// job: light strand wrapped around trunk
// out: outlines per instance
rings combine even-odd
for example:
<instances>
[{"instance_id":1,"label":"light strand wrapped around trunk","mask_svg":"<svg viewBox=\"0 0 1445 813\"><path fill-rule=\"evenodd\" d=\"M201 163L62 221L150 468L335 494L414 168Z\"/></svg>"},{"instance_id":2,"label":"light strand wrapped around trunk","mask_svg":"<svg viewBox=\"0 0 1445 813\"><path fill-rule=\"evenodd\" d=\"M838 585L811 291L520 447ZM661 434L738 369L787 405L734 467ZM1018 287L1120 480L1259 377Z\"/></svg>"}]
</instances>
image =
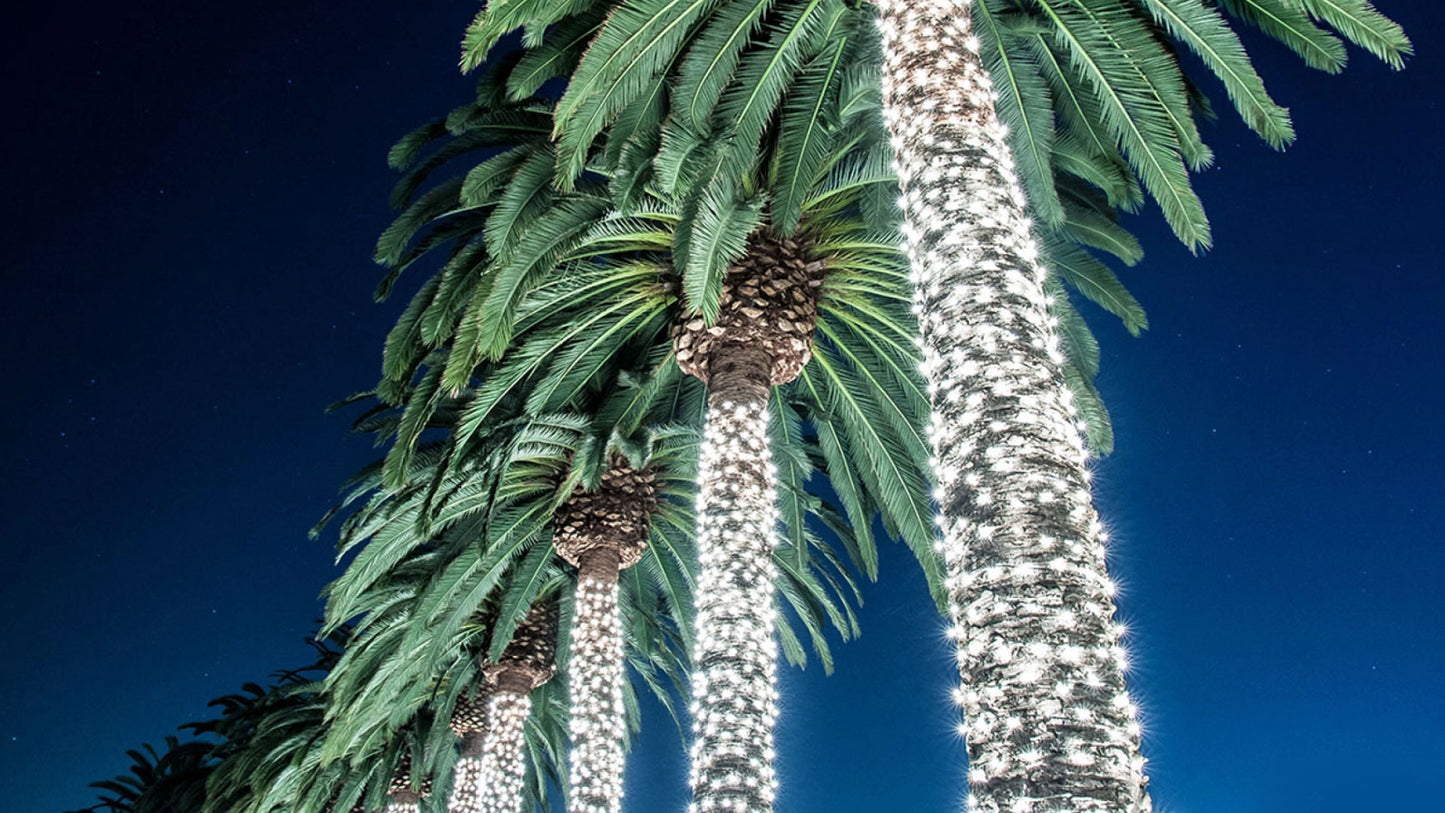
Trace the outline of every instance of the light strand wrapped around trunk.
<instances>
[{"instance_id":1,"label":"light strand wrapped around trunk","mask_svg":"<svg viewBox=\"0 0 1445 813\"><path fill-rule=\"evenodd\" d=\"M476 809L481 813L520 813L526 764L525 727L531 708L530 695L504 685L489 700L488 711L489 727L485 735L483 750L478 767L478 801Z\"/></svg>"},{"instance_id":2,"label":"light strand wrapped around trunk","mask_svg":"<svg viewBox=\"0 0 1445 813\"><path fill-rule=\"evenodd\" d=\"M933 410L930 438L934 448L941 537L962 686L955 695L963 709L969 760L970 809L998 813L1089 811L1132 813L1150 810L1135 707L1124 688L1122 628L1112 620L1114 586L1105 573L1104 534L1092 504L1085 446L1069 392L1041 264L990 83L971 32L969 0L879 0L884 52L884 113L896 155L906 236Z\"/></svg>"},{"instance_id":3,"label":"light strand wrapped around trunk","mask_svg":"<svg viewBox=\"0 0 1445 813\"><path fill-rule=\"evenodd\" d=\"M767 354L733 350L741 376L714 356L705 436L700 454L697 510L699 567L696 630L691 781L694 797L690 813L764 813L771 810L776 793L773 730L777 715L774 580L773 554L778 518L775 502L777 476L769 449Z\"/></svg>"},{"instance_id":4,"label":"light strand wrapped around trunk","mask_svg":"<svg viewBox=\"0 0 1445 813\"><path fill-rule=\"evenodd\" d=\"M485 734L481 731L473 731L464 736L462 754L454 765L452 790L448 802L448 813L480 813L482 792L482 756L485 746Z\"/></svg>"},{"instance_id":5,"label":"light strand wrapped around trunk","mask_svg":"<svg viewBox=\"0 0 1445 813\"><path fill-rule=\"evenodd\" d=\"M595 549L585 554L578 578L569 663L572 750L570 763L571 813L620 813L623 787L625 716L623 693L623 668L624 658L621 623L618 612L618 559L615 551Z\"/></svg>"}]
</instances>

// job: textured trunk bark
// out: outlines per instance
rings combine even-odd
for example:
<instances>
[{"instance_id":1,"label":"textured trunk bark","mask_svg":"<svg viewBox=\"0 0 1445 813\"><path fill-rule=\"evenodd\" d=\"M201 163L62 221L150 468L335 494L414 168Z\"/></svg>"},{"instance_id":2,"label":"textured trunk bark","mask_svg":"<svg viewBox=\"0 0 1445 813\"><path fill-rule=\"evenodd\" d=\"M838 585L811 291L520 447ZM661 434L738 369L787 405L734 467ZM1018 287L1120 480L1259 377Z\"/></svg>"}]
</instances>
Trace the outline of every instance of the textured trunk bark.
<instances>
[{"instance_id":1,"label":"textured trunk bark","mask_svg":"<svg viewBox=\"0 0 1445 813\"><path fill-rule=\"evenodd\" d=\"M481 813L517 813L521 809L525 768L525 726L531 707L529 693L532 688L531 678L519 670L505 670L498 675L496 692L489 702L488 713L489 727L485 735L478 772L477 810Z\"/></svg>"},{"instance_id":2,"label":"textured trunk bark","mask_svg":"<svg viewBox=\"0 0 1445 813\"><path fill-rule=\"evenodd\" d=\"M776 542L776 482L767 430L771 356L751 344L723 344L710 354L707 427L700 454L697 503L699 574L696 597L697 631L693 684L692 813L764 813L771 810L775 794L773 732L776 717L775 668L776 661L773 552Z\"/></svg>"},{"instance_id":3,"label":"textured trunk bark","mask_svg":"<svg viewBox=\"0 0 1445 813\"><path fill-rule=\"evenodd\" d=\"M593 546L582 555L579 565L569 663L572 750L570 767L571 813L620 813L624 763L625 711L623 704L623 642L618 606L618 582L622 564L616 549Z\"/></svg>"},{"instance_id":4,"label":"textured trunk bark","mask_svg":"<svg viewBox=\"0 0 1445 813\"><path fill-rule=\"evenodd\" d=\"M419 797L415 792L407 791L390 794L385 811L388 813L416 813L419 809Z\"/></svg>"},{"instance_id":5,"label":"textured trunk bark","mask_svg":"<svg viewBox=\"0 0 1445 813\"><path fill-rule=\"evenodd\" d=\"M1121 627L1112 621L1114 588L1105 571L1104 535L1091 501L1087 457L1071 398L1061 375L1061 356L1023 196L970 27L969 0L878 0L885 58L883 107L897 157L907 241L933 404L932 427L942 538L962 686L956 695L964 711L969 760L970 810L1006 813L1149 810L1135 709L1124 688Z\"/></svg>"}]
</instances>

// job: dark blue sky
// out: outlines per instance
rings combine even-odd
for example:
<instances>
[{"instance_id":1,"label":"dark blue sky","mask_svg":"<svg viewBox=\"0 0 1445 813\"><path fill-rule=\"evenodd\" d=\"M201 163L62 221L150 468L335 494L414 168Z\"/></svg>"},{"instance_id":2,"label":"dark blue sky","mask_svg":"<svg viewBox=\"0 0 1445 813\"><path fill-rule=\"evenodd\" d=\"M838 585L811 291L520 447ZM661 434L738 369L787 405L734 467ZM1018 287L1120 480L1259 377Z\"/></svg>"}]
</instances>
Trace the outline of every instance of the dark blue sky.
<instances>
[{"instance_id":1,"label":"dark blue sky","mask_svg":"<svg viewBox=\"0 0 1445 813\"><path fill-rule=\"evenodd\" d=\"M374 306L371 243L388 221L386 149L399 134L464 100L471 82L454 74L457 40L476 2L344 4L256 2L240 8L207 3L77 5L23 13L1 74L7 188L0 343L6 377L0 525L0 781L9 811L47 813L91 803L86 783L124 770L126 749L206 715L205 701L305 659L317 592L331 576L329 547L304 536L345 477L372 454L324 405L375 381L382 338L400 305ZM1240 128L1212 86L1223 120L1206 132L1218 164L1200 180L1218 248L1197 260L1176 246L1152 211L1135 221L1149 255L1125 280L1150 311L1152 329L1139 340L1096 318L1105 353L1100 385L1115 417L1118 452L1099 467L1099 503L1112 528L1157 804L1162 811L1252 813L1437 807L1434 781L1445 758L1444 465L1441 205L1445 14L1436 3L1379 0L1413 37L1421 54L1399 75L1357 52L1340 78L1307 71L1272 46L1255 49L1269 87L1294 114L1299 143L1277 155ZM940 629L905 552L884 555L884 582L867 589L863 639L840 649L837 675L787 674L780 735L781 813L958 809L964 771L945 696L953 678ZM653 714L654 733L634 757L628 790L636 813L676 813L684 795L671 723Z\"/></svg>"}]
</instances>

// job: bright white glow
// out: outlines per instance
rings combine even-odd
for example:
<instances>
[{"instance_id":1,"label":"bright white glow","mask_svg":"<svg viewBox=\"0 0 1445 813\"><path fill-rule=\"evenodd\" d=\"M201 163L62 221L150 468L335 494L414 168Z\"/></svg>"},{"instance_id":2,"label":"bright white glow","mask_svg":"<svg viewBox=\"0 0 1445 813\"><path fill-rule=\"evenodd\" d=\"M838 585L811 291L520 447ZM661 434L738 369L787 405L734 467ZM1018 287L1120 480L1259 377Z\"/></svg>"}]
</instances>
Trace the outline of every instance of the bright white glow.
<instances>
[{"instance_id":1,"label":"bright white glow","mask_svg":"<svg viewBox=\"0 0 1445 813\"><path fill-rule=\"evenodd\" d=\"M464 755L455 763L453 783L448 805L448 813L480 813L482 791L481 786L482 760L479 756Z\"/></svg>"},{"instance_id":2,"label":"bright white glow","mask_svg":"<svg viewBox=\"0 0 1445 813\"><path fill-rule=\"evenodd\" d=\"M570 810L574 813L619 813L623 790L624 748L623 652L622 631L618 610L618 584L614 577L610 582L584 573L579 576L569 662L572 749L570 767Z\"/></svg>"},{"instance_id":3,"label":"bright white glow","mask_svg":"<svg viewBox=\"0 0 1445 813\"><path fill-rule=\"evenodd\" d=\"M531 707L529 695L498 689L489 701L487 718L489 727L485 735L483 749L478 770L476 810L480 813L517 813L521 809L525 764L525 726Z\"/></svg>"},{"instance_id":4,"label":"bright white glow","mask_svg":"<svg viewBox=\"0 0 1445 813\"><path fill-rule=\"evenodd\" d=\"M968 808L986 813L1043 813L1057 811L1140 813L1150 810L1132 703L1110 702L1123 691L1122 656L1112 624L1114 586L1106 575L1103 530L1093 509L1079 415L1062 377L1060 347L1043 268L991 86L971 30L969 0L877 0L884 51L884 116L896 154L906 241L922 338L923 364L934 409L929 428L940 508L939 526L959 663L970 766Z\"/></svg>"},{"instance_id":5,"label":"bright white glow","mask_svg":"<svg viewBox=\"0 0 1445 813\"><path fill-rule=\"evenodd\" d=\"M767 436L768 416L764 404L709 403L707 428L700 453L697 506L699 567L693 686L693 733L690 779L694 794L689 813L765 813L771 809L776 791L773 763L773 728L777 716L775 665L776 661L773 554L778 520L775 499L777 477Z\"/></svg>"}]
</instances>

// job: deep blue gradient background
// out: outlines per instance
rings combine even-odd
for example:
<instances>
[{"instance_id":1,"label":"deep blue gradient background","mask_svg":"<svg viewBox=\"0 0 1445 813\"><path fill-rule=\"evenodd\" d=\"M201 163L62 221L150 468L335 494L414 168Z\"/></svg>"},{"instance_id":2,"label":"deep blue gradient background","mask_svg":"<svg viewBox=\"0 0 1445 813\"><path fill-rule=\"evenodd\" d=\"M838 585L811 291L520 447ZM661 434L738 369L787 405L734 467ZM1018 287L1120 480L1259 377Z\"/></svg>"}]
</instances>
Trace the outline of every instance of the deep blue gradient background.
<instances>
[{"instance_id":1,"label":"deep blue gradient background","mask_svg":"<svg viewBox=\"0 0 1445 813\"><path fill-rule=\"evenodd\" d=\"M302 640L319 611L315 595L332 574L328 545L305 538L344 478L373 454L323 405L375 382L382 336L404 300L373 305L370 245L388 221L386 150L397 136L463 100L472 82L455 74L456 44L477 3L256 3L74 4L22 11L1 73L6 188L0 342L5 380L0 526L0 785L6 811L48 813L92 803L86 783L125 769L124 751L207 715L205 701L309 657ZM1445 447L1439 422L1445 282L1441 274L1442 10L1437 3L1379 0L1411 33L1421 54L1398 76L1357 51L1341 78L1310 72L1270 45L1254 49L1272 93L1293 110L1300 141L1283 155L1271 152L1235 122L1219 88L1209 85L1223 119L1206 132L1218 165L1199 180L1219 247L1197 260L1173 243L1154 211L1134 220L1150 256L1124 278L1150 311L1152 329L1138 340L1091 311L1106 353L1100 385L1115 417L1118 452L1098 466L1098 500L1116 538L1113 566L1124 592L1157 806L1191 813L1438 809L1438 773L1445 760L1445 625L1440 614ZM780 813L956 810L962 794L962 748L945 698L953 680L941 630L906 551L885 550L882 583L867 587L863 638L841 648L834 677L815 666L784 676ZM648 735L630 763L629 810L677 813L686 797L677 730L652 708Z\"/></svg>"}]
</instances>

